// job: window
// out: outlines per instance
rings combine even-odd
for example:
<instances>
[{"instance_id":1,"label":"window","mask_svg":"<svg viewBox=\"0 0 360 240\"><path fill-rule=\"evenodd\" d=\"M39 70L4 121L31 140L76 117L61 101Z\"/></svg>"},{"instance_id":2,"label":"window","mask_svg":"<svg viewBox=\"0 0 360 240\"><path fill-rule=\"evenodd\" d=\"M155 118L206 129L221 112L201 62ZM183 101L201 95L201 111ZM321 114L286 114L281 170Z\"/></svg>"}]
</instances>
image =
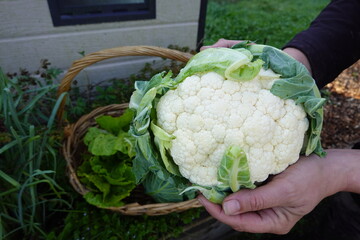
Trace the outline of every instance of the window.
<instances>
[{"instance_id":1,"label":"window","mask_svg":"<svg viewBox=\"0 0 360 240\"><path fill-rule=\"evenodd\" d=\"M97 23L103 22L126 21L130 20L147 19L155 18L155 0L78 0L48 0L48 2L54 27L56 26Z\"/></svg>"}]
</instances>

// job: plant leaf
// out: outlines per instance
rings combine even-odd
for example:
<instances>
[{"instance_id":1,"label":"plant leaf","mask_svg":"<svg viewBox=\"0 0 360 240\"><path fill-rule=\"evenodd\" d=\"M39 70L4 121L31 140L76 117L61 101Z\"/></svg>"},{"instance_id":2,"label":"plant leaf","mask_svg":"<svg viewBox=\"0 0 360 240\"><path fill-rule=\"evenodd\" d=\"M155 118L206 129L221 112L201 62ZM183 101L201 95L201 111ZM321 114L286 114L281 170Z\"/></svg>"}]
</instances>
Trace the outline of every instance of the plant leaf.
<instances>
[{"instance_id":1,"label":"plant leaf","mask_svg":"<svg viewBox=\"0 0 360 240\"><path fill-rule=\"evenodd\" d=\"M162 159L166 169L171 173L178 176L182 176L181 175L179 171L179 168L173 161L170 155L169 158L167 152L171 147L173 138L175 140L175 136L169 134L162 129L158 126L152 121L151 124L151 128L152 132L154 135L154 139L155 143L157 146L161 155L161 159Z\"/></svg>"},{"instance_id":2,"label":"plant leaf","mask_svg":"<svg viewBox=\"0 0 360 240\"><path fill-rule=\"evenodd\" d=\"M320 138L323 122L323 107L325 100L321 95L316 85L314 80L310 75L305 66L285 53L275 48L267 46L264 49L262 56L263 59L274 72L279 74L283 77L279 80L275 81L270 91L275 95L283 99L292 99L297 103L301 103L307 115L310 123L310 129L305 154L308 155L314 152L321 157L327 155L321 146Z\"/></svg>"},{"instance_id":3,"label":"plant leaf","mask_svg":"<svg viewBox=\"0 0 360 240\"><path fill-rule=\"evenodd\" d=\"M182 191L180 194L184 194L186 192L194 190L198 190L210 201L217 204L221 204L225 198L227 196L231 193L228 193L230 192L220 191L213 187L209 188L201 186L191 186Z\"/></svg>"},{"instance_id":4,"label":"plant leaf","mask_svg":"<svg viewBox=\"0 0 360 240\"><path fill-rule=\"evenodd\" d=\"M110 116L106 116L106 115L98 117L95 119L101 129L103 129L115 135L117 135L121 130L123 131L127 131L132 120L134 113L134 112L129 109L128 109L120 116L116 117Z\"/></svg>"},{"instance_id":5,"label":"plant leaf","mask_svg":"<svg viewBox=\"0 0 360 240\"><path fill-rule=\"evenodd\" d=\"M176 177L170 176L166 179L165 180L160 178L155 173L150 173L143 183L144 186L146 190L146 194L147 194L154 198L155 201L160 202L180 202L185 200L187 195L181 195L181 188L178 186L182 186L178 183L185 183L183 179ZM193 196L191 197L194 197L194 193Z\"/></svg>"},{"instance_id":6,"label":"plant leaf","mask_svg":"<svg viewBox=\"0 0 360 240\"><path fill-rule=\"evenodd\" d=\"M100 207L121 206L124 204L121 200L130 195L131 191L136 187L135 181L135 177L130 166L128 166L125 159L119 159L118 156L105 157L93 156L88 160L83 162L81 166L79 166L77 173L82 183L91 191L83 196L89 203Z\"/></svg>"},{"instance_id":7,"label":"plant leaf","mask_svg":"<svg viewBox=\"0 0 360 240\"><path fill-rule=\"evenodd\" d=\"M218 181L222 183L221 186L224 187L229 187L233 192L237 192L241 187L252 188L256 188L250 177L250 172L247 159L246 154L240 147L236 146L229 146L225 152L221 161L220 166L218 169Z\"/></svg>"},{"instance_id":8,"label":"plant leaf","mask_svg":"<svg viewBox=\"0 0 360 240\"><path fill-rule=\"evenodd\" d=\"M186 78L192 75L199 73L204 73L212 71L217 73L225 77L229 77L233 80L240 81L245 81L249 80L249 72L246 66L252 61L252 56L247 49L242 49L238 50L226 48L210 48L205 50L198 53L191 58L185 67L181 70L179 74L174 81L178 82L182 82ZM253 68L252 66L249 68Z\"/></svg>"},{"instance_id":9,"label":"plant leaf","mask_svg":"<svg viewBox=\"0 0 360 240\"><path fill-rule=\"evenodd\" d=\"M94 127L88 129L88 131L84 138L84 144L88 145L88 149L93 155L100 156L109 156L114 154L119 151L131 157L135 156L135 138L130 135L126 132L120 131L117 136L113 135L113 134L101 129Z\"/></svg>"}]
</instances>

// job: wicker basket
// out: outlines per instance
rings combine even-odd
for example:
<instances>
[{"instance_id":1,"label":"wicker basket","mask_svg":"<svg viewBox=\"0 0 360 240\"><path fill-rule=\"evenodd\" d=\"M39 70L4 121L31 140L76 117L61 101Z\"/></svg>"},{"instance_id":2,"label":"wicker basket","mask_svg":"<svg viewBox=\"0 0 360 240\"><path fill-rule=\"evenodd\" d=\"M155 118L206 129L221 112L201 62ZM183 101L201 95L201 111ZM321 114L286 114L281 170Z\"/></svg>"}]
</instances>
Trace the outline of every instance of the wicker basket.
<instances>
[{"instance_id":1,"label":"wicker basket","mask_svg":"<svg viewBox=\"0 0 360 240\"><path fill-rule=\"evenodd\" d=\"M67 169L70 182L74 189L82 195L86 194L89 190L79 181L76 172L77 167L81 164L81 157L78 155L85 150L82 140L88 128L96 125L95 118L102 115L120 116L127 108L129 104L113 104L107 106L101 107L94 110L88 114L83 116L75 123L67 125L64 129L65 140L63 146L63 153L67 163ZM92 53L74 62L63 79L58 90L58 95L69 91L73 79L82 69L95 63L110 58L125 56L155 56L179 61L183 62L187 62L192 55L191 54L165 48L150 46L127 46L102 50L97 52ZM175 212L180 212L192 208L202 207L196 199L175 203L150 203L146 200L143 204L140 198L146 198L146 196L140 189L134 190L136 196L132 202L120 207L112 207L106 208L126 215L163 215ZM65 103L63 100L58 112L58 120L62 122Z\"/></svg>"}]
</instances>

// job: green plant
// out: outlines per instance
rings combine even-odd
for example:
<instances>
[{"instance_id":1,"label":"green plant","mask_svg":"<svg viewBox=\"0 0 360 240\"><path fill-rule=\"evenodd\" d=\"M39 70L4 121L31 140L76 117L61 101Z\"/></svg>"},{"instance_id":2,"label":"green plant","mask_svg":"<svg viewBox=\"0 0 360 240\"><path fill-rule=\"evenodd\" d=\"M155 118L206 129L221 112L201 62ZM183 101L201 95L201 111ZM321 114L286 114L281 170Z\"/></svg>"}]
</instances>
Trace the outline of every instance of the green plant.
<instances>
[{"instance_id":1,"label":"green plant","mask_svg":"<svg viewBox=\"0 0 360 240\"><path fill-rule=\"evenodd\" d=\"M109 207L121 206L125 204L122 200L130 195L131 191L136 187L134 174L132 172L132 160L135 154L134 149L134 137L128 134L129 125L133 115L131 111L125 111L123 115L118 117L107 116L103 116L96 118L96 122L100 125L96 127L89 128L83 140L88 149L89 154L82 154L83 162L77 169L77 174L82 182L90 191L83 196L89 203L101 207Z\"/></svg>"},{"instance_id":2,"label":"green plant","mask_svg":"<svg viewBox=\"0 0 360 240\"><path fill-rule=\"evenodd\" d=\"M63 240L72 239L76 240L80 239L93 240L98 239L121 240L126 240L130 239L139 240L149 240L170 239L179 236L182 232L185 225L193 222L200 217L200 215L203 209L191 209L181 213L173 213L168 215L158 216L148 216L144 215L140 216L126 216L113 212L107 210L99 209L87 204L79 202L74 211L70 211L65 220L65 225L61 228L59 233L55 230L48 235L47 240Z\"/></svg>"},{"instance_id":3,"label":"green plant","mask_svg":"<svg viewBox=\"0 0 360 240\"><path fill-rule=\"evenodd\" d=\"M47 220L55 213L51 211L60 206L70 206L63 196L67 194L56 180L59 167L59 156L57 152L61 135L54 127L56 113L64 94L57 100L54 94L57 85L52 84L52 80L61 72L56 69L48 68L49 63L45 61L41 72L37 72L40 77L34 77L24 70L20 76L12 75L8 78L0 69L0 128L2 139L0 150L0 237L7 239L38 239L46 236L45 229L47 225Z\"/></svg>"}]
</instances>

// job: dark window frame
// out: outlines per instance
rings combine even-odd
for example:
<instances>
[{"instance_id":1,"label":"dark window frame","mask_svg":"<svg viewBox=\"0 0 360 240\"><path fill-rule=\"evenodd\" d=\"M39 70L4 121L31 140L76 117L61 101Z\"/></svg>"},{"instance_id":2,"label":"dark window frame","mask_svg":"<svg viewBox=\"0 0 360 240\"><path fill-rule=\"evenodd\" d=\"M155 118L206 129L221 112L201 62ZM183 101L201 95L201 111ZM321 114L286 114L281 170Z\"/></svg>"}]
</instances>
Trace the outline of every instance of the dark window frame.
<instances>
[{"instance_id":1,"label":"dark window frame","mask_svg":"<svg viewBox=\"0 0 360 240\"><path fill-rule=\"evenodd\" d=\"M198 24L197 40L196 47L196 51L199 52L201 47L203 46L205 34L206 21L206 17L207 11L208 0L201 0L200 5L200 10Z\"/></svg>"},{"instance_id":2,"label":"dark window frame","mask_svg":"<svg viewBox=\"0 0 360 240\"><path fill-rule=\"evenodd\" d=\"M55 26L62 26L82 24L88 24L108 22L126 21L135 20L152 19L156 18L156 0L144 0L144 3L124 4L107 4L89 5L85 6L81 5L66 5L60 0L48 0L48 3L54 27Z\"/></svg>"}]
</instances>

